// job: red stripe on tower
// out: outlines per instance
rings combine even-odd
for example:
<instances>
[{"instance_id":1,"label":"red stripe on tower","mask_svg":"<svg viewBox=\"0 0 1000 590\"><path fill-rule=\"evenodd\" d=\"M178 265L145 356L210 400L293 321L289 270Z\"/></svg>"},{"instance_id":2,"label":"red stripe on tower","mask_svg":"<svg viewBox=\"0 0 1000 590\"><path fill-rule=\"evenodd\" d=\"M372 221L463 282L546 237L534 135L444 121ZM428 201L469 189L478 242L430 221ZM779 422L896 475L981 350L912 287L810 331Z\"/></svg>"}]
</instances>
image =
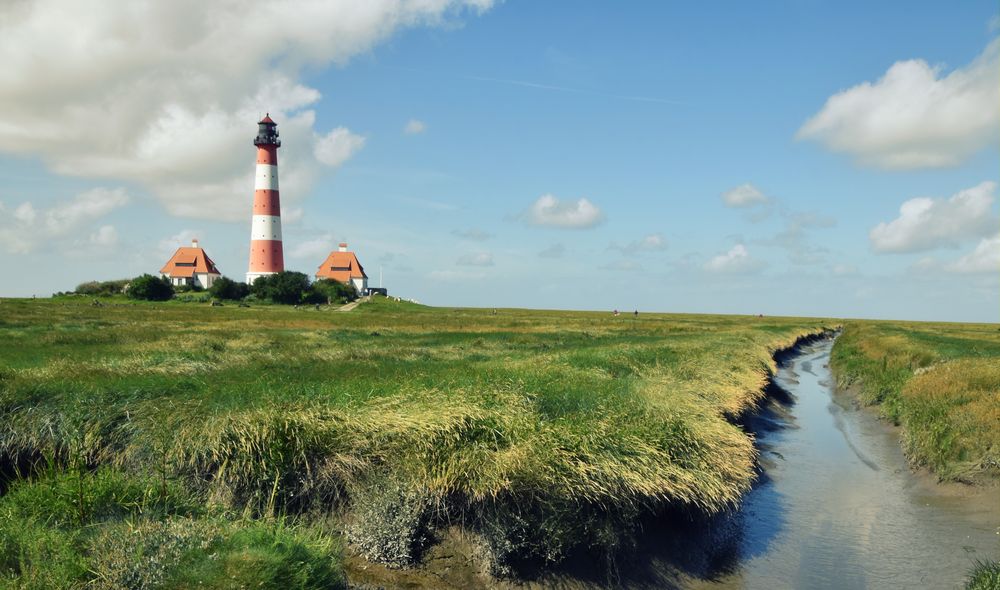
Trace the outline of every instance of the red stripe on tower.
<instances>
[{"instance_id":1,"label":"red stripe on tower","mask_svg":"<svg viewBox=\"0 0 1000 590\"><path fill-rule=\"evenodd\" d=\"M254 140L254 145L258 147L257 155L255 189L252 222L249 267L246 277L247 284L251 284L260 276L277 273L284 270L280 213L280 204L278 184L277 149L282 145L274 122L267 114L259 123L258 135Z\"/></svg>"}]
</instances>

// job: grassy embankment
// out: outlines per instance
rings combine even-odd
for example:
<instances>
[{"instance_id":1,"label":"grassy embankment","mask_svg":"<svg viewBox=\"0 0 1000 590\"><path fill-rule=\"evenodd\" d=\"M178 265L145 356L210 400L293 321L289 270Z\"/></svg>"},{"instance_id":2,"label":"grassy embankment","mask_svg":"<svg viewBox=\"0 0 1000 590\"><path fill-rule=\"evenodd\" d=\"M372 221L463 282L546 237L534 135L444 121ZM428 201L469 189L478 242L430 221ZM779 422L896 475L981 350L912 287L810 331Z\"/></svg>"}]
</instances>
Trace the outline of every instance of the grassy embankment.
<instances>
[{"instance_id":1,"label":"grassy embankment","mask_svg":"<svg viewBox=\"0 0 1000 590\"><path fill-rule=\"evenodd\" d=\"M163 585L183 588L194 574L206 578L260 570L261 580L293 564L310 564L300 587L337 587L339 538L368 559L400 565L417 561L439 527L459 525L482 546L484 559L495 574L516 571L519 564L556 562L573 550L592 550L607 557L628 546L638 517L670 508L710 514L734 503L752 484L755 453L750 439L733 421L757 402L772 366L771 352L823 327L820 320L642 314L638 319L601 313L437 309L379 299L348 313L285 308L158 304L89 306L89 299L66 298L49 301L0 301L0 458L7 481L33 472L0 497L0 574L21 583L60 570L64 588L141 572L143 560L155 561Z\"/></svg>"},{"instance_id":2,"label":"grassy embankment","mask_svg":"<svg viewBox=\"0 0 1000 590\"><path fill-rule=\"evenodd\" d=\"M878 404L882 415L901 426L904 449L913 463L930 468L942 479L994 483L1000 478L1000 329L996 325L899 322L853 322L848 324L834 347L831 364L840 385L855 388L864 404Z\"/></svg>"}]
</instances>

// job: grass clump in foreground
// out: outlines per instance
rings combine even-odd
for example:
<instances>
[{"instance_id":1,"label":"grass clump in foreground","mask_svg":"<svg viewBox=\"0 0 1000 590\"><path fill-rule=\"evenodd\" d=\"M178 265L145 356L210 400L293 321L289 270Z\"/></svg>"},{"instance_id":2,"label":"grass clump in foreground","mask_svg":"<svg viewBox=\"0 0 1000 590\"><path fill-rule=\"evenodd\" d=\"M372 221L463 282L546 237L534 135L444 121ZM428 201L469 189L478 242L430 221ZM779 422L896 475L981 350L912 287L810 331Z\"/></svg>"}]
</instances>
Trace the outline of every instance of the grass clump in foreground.
<instances>
[{"instance_id":1,"label":"grass clump in foreground","mask_svg":"<svg viewBox=\"0 0 1000 590\"><path fill-rule=\"evenodd\" d=\"M274 521L237 521L221 515L206 515L203 504L178 485L106 469L85 473L49 472L34 480L18 481L0 500L0 584L14 588L94 588L101 589L136 588L232 588L237 587L319 589L340 588L347 586L330 540Z\"/></svg>"},{"instance_id":2,"label":"grass clump in foreground","mask_svg":"<svg viewBox=\"0 0 1000 590\"><path fill-rule=\"evenodd\" d=\"M826 326L821 320L644 314L637 318L598 313L501 310L436 309L378 298L349 313L278 307L239 308L149 303L95 307L71 298L47 301L4 300L0 334L8 344L0 353L0 466L24 466L43 456L66 468L103 466L129 475L152 473L155 480L176 482L207 513L241 514L244 523L282 513L309 527L344 533L354 550L372 559L399 566L417 562L439 527L458 525L479 542L493 573L514 573L521 564L558 562L570 551L591 549L608 556L628 548L639 517L670 508L710 515L736 503L754 479L755 449L735 419L755 406L774 367L772 352ZM198 515L182 517L195 523L216 521Z\"/></svg>"},{"instance_id":3,"label":"grass clump in foreground","mask_svg":"<svg viewBox=\"0 0 1000 590\"><path fill-rule=\"evenodd\" d=\"M973 569L966 584L966 590L1000 590L1000 562L994 561L977 561L976 565Z\"/></svg>"},{"instance_id":4,"label":"grass clump in foreground","mask_svg":"<svg viewBox=\"0 0 1000 590\"><path fill-rule=\"evenodd\" d=\"M867 404L878 404L884 416L903 427L903 446L912 462L931 468L941 479L970 481L993 480L1000 476L1000 378L1000 332L994 324L940 324L905 322L852 322L845 327L833 350L831 365L841 385L857 387L861 400Z\"/></svg>"}]
</instances>

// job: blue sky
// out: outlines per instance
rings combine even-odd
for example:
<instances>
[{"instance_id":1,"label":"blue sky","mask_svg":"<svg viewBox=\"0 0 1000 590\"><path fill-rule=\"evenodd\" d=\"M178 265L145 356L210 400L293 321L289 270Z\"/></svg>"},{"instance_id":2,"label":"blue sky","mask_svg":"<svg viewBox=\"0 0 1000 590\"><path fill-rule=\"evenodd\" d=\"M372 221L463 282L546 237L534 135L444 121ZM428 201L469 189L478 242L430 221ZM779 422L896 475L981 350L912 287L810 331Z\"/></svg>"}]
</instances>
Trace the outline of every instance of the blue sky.
<instances>
[{"instance_id":1,"label":"blue sky","mask_svg":"<svg viewBox=\"0 0 1000 590\"><path fill-rule=\"evenodd\" d=\"M2 296L47 295L85 281L156 272L175 247L197 237L225 274L239 279L247 269L256 116L270 110L285 141L279 153L286 267L312 274L336 242L347 240L377 284L380 268L391 292L436 305L507 306L982 321L1000 320L1000 209L997 204L1000 72L996 2L915 2L618 3L461 1L261 4L257 6L138 3L127 13L81 5L79 15L51 0L0 7L0 43L11 65L0 77L0 103L10 123L0 126L0 236Z\"/></svg>"}]
</instances>

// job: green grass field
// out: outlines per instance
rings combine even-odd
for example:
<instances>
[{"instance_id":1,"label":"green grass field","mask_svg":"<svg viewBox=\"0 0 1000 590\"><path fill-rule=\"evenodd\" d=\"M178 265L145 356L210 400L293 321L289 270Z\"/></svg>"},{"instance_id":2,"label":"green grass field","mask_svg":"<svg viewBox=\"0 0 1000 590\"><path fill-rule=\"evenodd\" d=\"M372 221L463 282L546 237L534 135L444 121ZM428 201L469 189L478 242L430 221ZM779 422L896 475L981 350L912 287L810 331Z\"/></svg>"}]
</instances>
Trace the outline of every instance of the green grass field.
<instances>
[{"instance_id":1,"label":"green grass field","mask_svg":"<svg viewBox=\"0 0 1000 590\"><path fill-rule=\"evenodd\" d=\"M235 579L253 580L262 587L287 587L288 572L298 572L294 588L343 588L342 551L398 567L416 562L441 529L457 525L480 546L485 565L496 575L559 561L574 550L609 556L628 549L641 518L667 510L709 515L736 503L752 484L757 452L737 420L761 401L776 350L841 322L811 319L649 314L614 317L609 313L432 308L378 298L350 312L264 305L247 308L175 302L152 304L109 298L102 307L81 296L48 300L0 300L0 467L5 494L0 498L0 587L227 587ZM947 478L970 479L997 474L1000 334L996 326L848 321L831 360L839 379L904 427L904 446L911 457Z\"/></svg>"},{"instance_id":2,"label":"green grass field","mask_svg":"<svg viewBox=\"0 0 1000 590\"><path fill-rule=\"evenodd\" d=\"M175 303L135 304L118 299L96 308L86 297L1 301L0 448L7 480L35 473L0 499L0 514L9 532L22 520L33 523L26 533L7 538L1 563L16 586L50 568L56 546L67 571L65 588L81 584L113 566L126 570L166 543L162 576L176 586L196 558L186 544L230 538L224 531L243 530L246 547L228 548L237 555L256 552L260 562L281 564L287 556L273 555L276 534L305 562L326 554L329 572L317 565L318 580L336 580L340 538L368 559L401 565L417 560L439 526L458 523L481 543L492 571L503 573L523 562L555 562L574 549L612 553L628 545L638 516L673 507L709 515L737 502L754 478L755 453L751 439L734 422L761 399L775 350L831 324L807 319L642 314L639 318L598 313L431 308L379 298L350 312L267 306L240 308ZM127 529L155 546L124 555L105 548ZM65 519L46 518L44 508L24 516L22 497L65 504Z\"/></svg>"},{"instance_id":3,"label":"green grass field","mask_svg":"<svg viewBox=\"0 0 1000 590\"><path fill-rule=\"evenodd\" d=\"M831 364L841 386L856 386L862 401L867 404L877 404L883 415L901 426L904 449L914 463L932 469L941 479L995 482L1000 476L1000 328L996 325L899 322L852 322L847 325L834 348Z\"/></svg>"}]
</instances>

